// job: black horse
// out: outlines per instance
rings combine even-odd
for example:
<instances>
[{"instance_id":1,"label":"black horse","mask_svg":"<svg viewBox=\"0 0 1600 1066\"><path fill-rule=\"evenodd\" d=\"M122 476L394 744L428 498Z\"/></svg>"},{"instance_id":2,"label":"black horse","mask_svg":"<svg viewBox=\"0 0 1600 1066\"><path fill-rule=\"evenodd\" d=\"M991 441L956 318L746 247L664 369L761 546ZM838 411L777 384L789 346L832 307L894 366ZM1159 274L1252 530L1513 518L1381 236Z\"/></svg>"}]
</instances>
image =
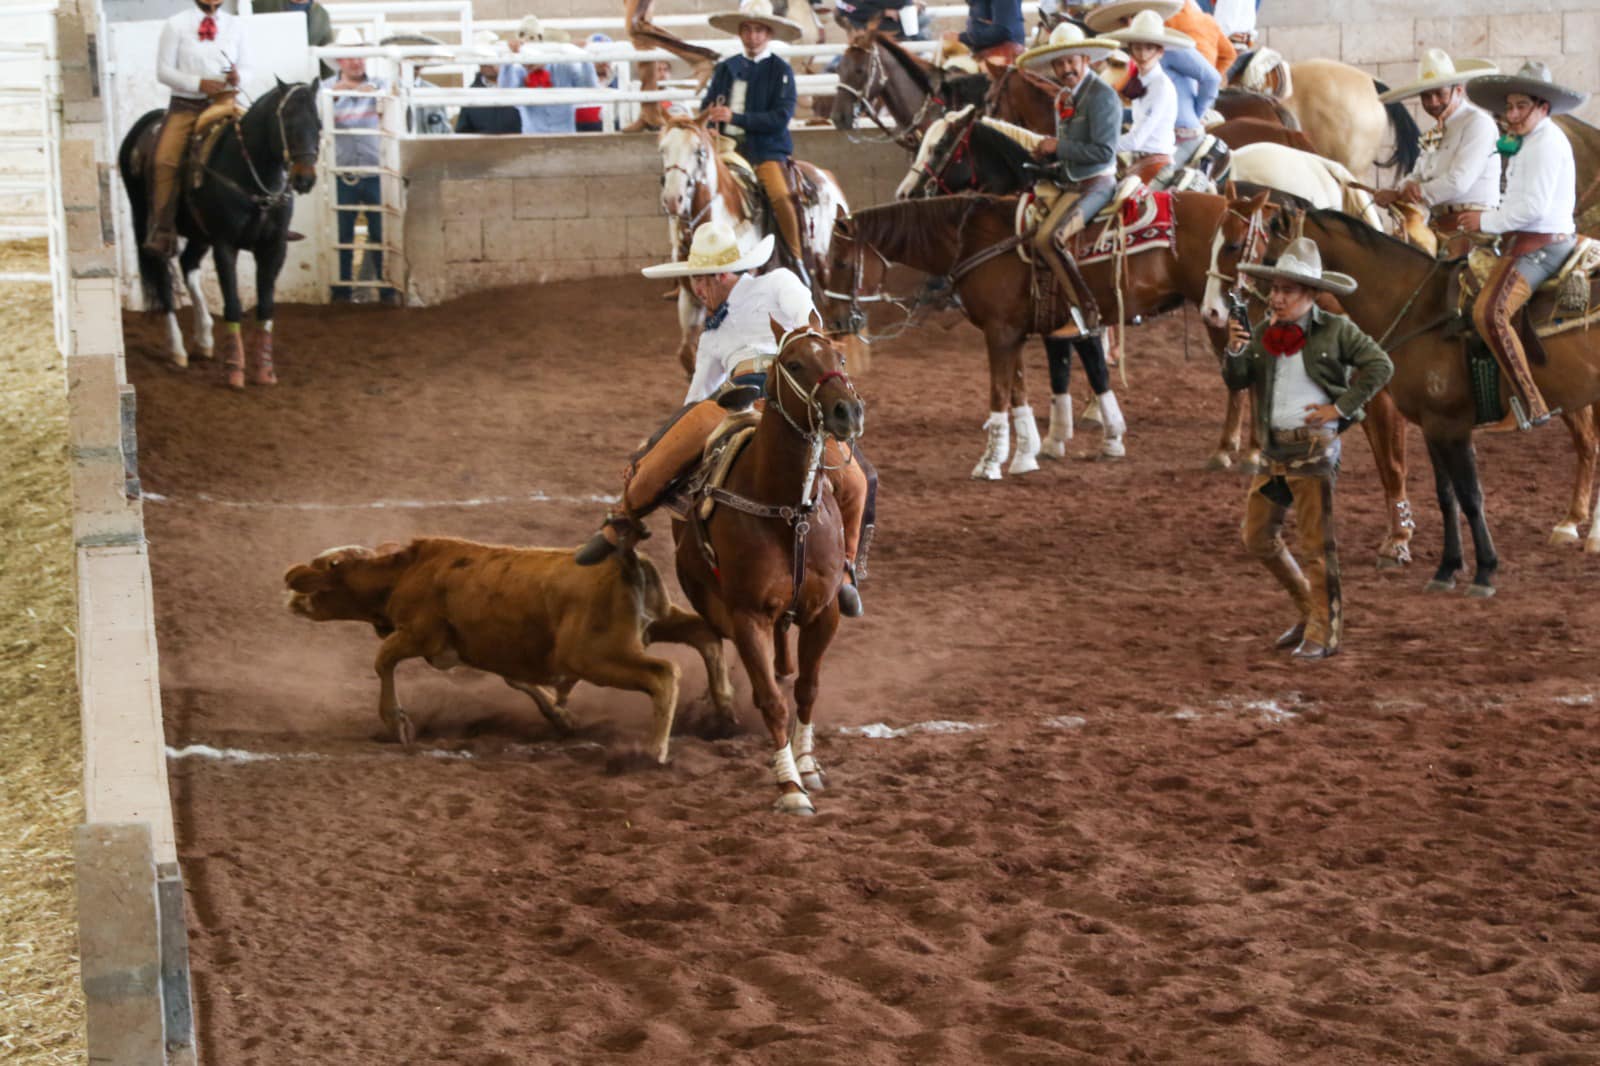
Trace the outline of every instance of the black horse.
<instances>
[{"instance_id":1,"label":"black horse","mask_svg":"<svg viewBox=\"0 0 1600 1066\"><path fill-rule=\"evenodd\" d=\"M315 83L278 83L223 132L203 167L197 187L184 172L179 196L178 233L186 240L178 261L194 305L199 358L210 358L213 346L211 320L199 282L199 265L210 248L222 291L227 329L223 348L227 385L239 389L245 385L245 362L236 266L239 251L250 251L256 262L258 340L254 352L253 381L263 385L275 384L271 333L275 284L285 259L293 192L306 193L314 186L321 130ZM143 249L149 221L149 188L162 111L156 109L139 118L121 145L118 162L130 203L145 303L166 314L174 364L186 367L187 357L174 308L174 294L168 259Z\"/></svg>"},{"instance_id":2,"label":"black horse","mask_svg":"<svg viewBox=\"0 0 1600 1066\"><path fill-rule=\"evenodd\" d=\"M971 191L1003 196L1017 194L1030 188L1038 179L1037 173L1027 169L1033 157L1026 148L1005 133L982 122L980 109L973 107L961 112L952 112L929 130L912 166L915 178L897 198L948 195Z\"/></svg>"}]
</instances>

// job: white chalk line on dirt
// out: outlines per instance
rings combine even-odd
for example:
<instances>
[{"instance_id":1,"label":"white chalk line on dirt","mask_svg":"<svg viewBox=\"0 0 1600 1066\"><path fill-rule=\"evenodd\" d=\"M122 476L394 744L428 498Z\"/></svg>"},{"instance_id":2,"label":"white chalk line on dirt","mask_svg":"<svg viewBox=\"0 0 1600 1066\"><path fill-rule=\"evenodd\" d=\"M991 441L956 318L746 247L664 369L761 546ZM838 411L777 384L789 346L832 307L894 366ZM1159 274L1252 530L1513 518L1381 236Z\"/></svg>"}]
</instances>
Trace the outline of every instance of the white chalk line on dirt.
<instances>
[{"instance_id":1,"label":"white chalk line on dirt","mask_svg":"<svg viewBox=\"0 0 1600 1066\"><path fill-rule=\"evenodd\" d=\"M160 504L201 504L235 509L311 511L438 509L498 506L533 503L577 504L616 504L620 496L601 494L576 495L568 494L551 494L540 491L524 494L450 500L387 499L353 502L313 502L229 500L198 492L190 497L171 497L148 491L143 494L143 500Z\"/></svg>"},{"instance_id":2,"label":"white chalk line on dirt","mask_svg":"<svg viewBox=\"0 0 1600 1066\"><path fill-rule=\"evenodd\" d=\"M371 752L342 755L314 752L255 752L234 748L217 748L202 744L191 744L181 748L166 747L167 759L175 760L191 758L238 764L284 761L315 761L340 758L375 759L399 759L417 756L451 760L470 760L477 757L473 752L433 748L419 748L409 752ZM551 752L586 749L603 750L602 745L587 740L543 745L514 745L495 754L542 754Z\"/></svg>"}]
</instances>

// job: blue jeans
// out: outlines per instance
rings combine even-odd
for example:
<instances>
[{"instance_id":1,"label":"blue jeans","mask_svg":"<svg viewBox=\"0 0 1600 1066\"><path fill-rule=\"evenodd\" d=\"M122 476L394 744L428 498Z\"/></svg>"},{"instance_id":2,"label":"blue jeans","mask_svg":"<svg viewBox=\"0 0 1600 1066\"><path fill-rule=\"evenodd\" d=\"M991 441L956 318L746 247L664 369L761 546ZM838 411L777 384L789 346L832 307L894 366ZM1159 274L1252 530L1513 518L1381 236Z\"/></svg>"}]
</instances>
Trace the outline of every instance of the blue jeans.
<instances>
[{"instance_id":1,"label":"blue jeans","mask_svg":"<svg viewBox=\"0 0 1600 1066\"><path fill-rule=\"evenodd\" d=\"M364 175L354 185L336 177L336 200L339 206L366 206L381 207L381 178L377 175ZM338 244L349 244L353 242L358 211L337 211L337 228ZM381 210L366 212L367 224L367 242L380 246L383 238L383 218ZM356 280L352 270L352 250L342 247L338 253L339 281ZM350 299L351 286L335 284L332 288L333 299ZM381 251L372 251L377 276L382 277L383 259ZM391 291L386 288L379 292Z\"/></svg>"},{"instance_id":2,"label":"blue jeans","mask_svg":"<svg viewBox=\"0 0 1600 1066\"><path fill-rule=\"evenodd\" d=\"M1518 258L1516 268L1526 280L1530 289L1533 290L1556 273L1574 248L1576 241L1575 237L1551 243L1535 251Z\"/></svg>"}]
</instances>

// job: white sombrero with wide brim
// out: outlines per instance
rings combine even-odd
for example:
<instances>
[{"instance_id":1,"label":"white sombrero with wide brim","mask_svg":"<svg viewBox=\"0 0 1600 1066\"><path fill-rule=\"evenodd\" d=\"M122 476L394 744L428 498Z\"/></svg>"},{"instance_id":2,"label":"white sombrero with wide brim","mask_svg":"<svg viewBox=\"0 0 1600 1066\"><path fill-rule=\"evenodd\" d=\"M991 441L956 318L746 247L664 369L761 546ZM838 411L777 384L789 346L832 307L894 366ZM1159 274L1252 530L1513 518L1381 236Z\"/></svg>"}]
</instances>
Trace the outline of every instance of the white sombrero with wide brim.
<instances>
[{"instance_id":1,"label":"white sombrero with wide brim","mask_svg":"<svg viewBox=\"0 0 1600 1066\"><path fill-rule=\"evenodd\" d=\"M720 222L707 222L695 230L688 256L685 260L653 265L642 269L644 276L651 278L675 278L745 272L765 264L771 257L775 241L772 235L764 236L747 249L742 247L732 227Z\"/></svg>"},{"instance_id":2,"label":"white sombrero with wide brim","mask_svg":"<svg viewBox=\"0 0 1600 1066\"><path fill-rule=\"evenodd\" d=\"M1246 275L1267 280L1280 280L1292 282L1339 295L1347 295L1357 290L1357 281L1352 277L1341 272L1324 271L1318 246L1309 238L1302 237L1290 242L1273 266L1249 264L1240 264L1237 269Z\"/></svg>"},{"instance_id":3,"label":"white sombrero with wide brim","mask_svg":"<svg viewBox=\"0 0 1600 1066\"><path fill-rule=\"evenodd\" d=\"M788 42L797 41L803 34L802 28L795 22L775 15L769 0L744 0L738 10L721 12L708 17L707 21L712 27L735 36L739 34L740 25L747 22L756 22L767 26L775 38Z\"/></svg>"},{"instance_id":4,"label":"white sombrero with wide brim","mask_svg":"<svg viewBox=\"0 0 1600 1066\"><path fill-rule=\"evenodd\" d=\"M1428 48L1420 61L1418 79L1412 83L1394 88L1380 95L1379 100L1385 104L1409 98L1431 90L1467 83L1477 78L1498 73L1498 68L1488 60L1464 58L1458 64L1442 49Z\"/></svg>"},{"instance_id":5,"label":"white sombrero with wide brim","mask_svg":"<svg viewBox=\"0 0 1600 1066\"><path fill-rule=\"evenodd\" d=\"M537 15L528 15L521 18L516 35L521 42L571 43L570 32L557 27L545 27Z\"/></svg>"},{"instance_id":6,"label":"white sombrero with wide brim","mask_svg":"<svg viewBox=\"0 0 1600 1066\"><path fill-rule=\"evenodd\" d=\"M1547 65L1537 61L1529 61L1514 75L1494 74L1476 78L1466 86L1468 97L1475 104L1497 115L1504 113L1506 97L1515 93L1550 101L1550 115L1566 114L1583 105L1590 95L1556 84Z\"/></svg>"},{"instance_id":7,"label":"white sombrero with wide brim","mask_svg":"<svg viewBox=\"0 0 1600 1066\"><path fill-rule=\"evenodd\" d=\"M1098 37L1086 37L1081 28L1071 23L1061 23L1052 32L1048 43L1028 50L1020 55L1016 61L1017 66L1024 69L1031 69L1070 55L1086 55L1092 63L1101 61L1118 50L1118 42Z\"/></svg>"},{"instance_id":8,"label":"white sombrero with wide brim","mask_svg":"<svg viewBox=\"0 0 1600 1066\"><path fill-rule=\"evenodd\" d=\"M1134 17L1140 12L1151 11L1163 22L1179 13L1184 8L1184 0L1113 0L1113 2L1102 4L1084 13L1084 21L1093 32L1100 34L1120 28L1123 19Z\"/></svg>"},{"instance_id":9,"label":"white sombrero with wide brim","mask_svg":"<svg viewBox=\"0 0 1600 1066\"><path fill-rule=\"evenodd\" d=\"M1105 32L1105 37L1126 46L1141 44L1153 45L1165 48L1190 49L1195 47L1194 39L1183 33L1167 28L1156 11L1144 10L1135 15L1129 26L1120 30Z\"/></svg>"}]
</instances>

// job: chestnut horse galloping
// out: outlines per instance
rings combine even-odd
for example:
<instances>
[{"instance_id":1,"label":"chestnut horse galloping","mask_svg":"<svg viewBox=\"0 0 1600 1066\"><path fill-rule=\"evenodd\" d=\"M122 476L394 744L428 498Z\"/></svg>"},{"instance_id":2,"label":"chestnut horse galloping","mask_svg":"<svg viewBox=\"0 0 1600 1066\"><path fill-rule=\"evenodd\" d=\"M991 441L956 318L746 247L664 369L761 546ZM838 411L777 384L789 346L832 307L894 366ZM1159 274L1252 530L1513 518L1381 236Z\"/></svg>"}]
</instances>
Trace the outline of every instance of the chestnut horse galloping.
<instances>
[{"instance_id":1,"label":"chestnut horse galloping","mask_svg":"<svg viewBox=\"0 0 1600 1066\"><path fill-rule=\"evenodd\" d=\"M837 598L845 572L844 536L839 511L823 467L828 437L850 447L863 431L865 407L844 369L844 356L816 329L807 327L785 334L774 324L780 348L766 376L764 413L757 429L720 488L709 491L717 506L708 519L673 522L678 579L688 599L721 638L734 640L775 748L769 764L779 790L776 811L805 815L816 813L808 792L822 789L825 780L814 753L813 717L822 660L841 620ZM799 628L799 671L794 687L798 724L791 746L788 708L777 679L796 674L788 633L791 624Z\"/></svg>"}]
</instances>

